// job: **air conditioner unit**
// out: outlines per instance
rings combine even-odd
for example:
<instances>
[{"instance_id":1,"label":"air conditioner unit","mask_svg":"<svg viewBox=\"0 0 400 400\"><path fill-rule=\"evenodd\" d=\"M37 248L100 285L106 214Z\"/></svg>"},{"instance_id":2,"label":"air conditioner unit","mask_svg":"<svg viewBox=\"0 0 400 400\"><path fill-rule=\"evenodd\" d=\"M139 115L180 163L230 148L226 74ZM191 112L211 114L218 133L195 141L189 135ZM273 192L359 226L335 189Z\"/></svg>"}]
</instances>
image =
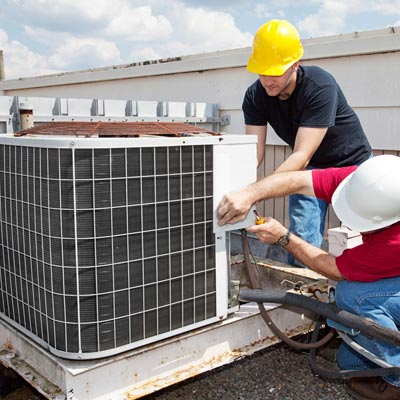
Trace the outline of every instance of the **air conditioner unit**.
<instances>
[{"instance_id":1,"label":"air conditioner unit","mask_svg":"<svg viewBox=\"0 0 400 400\"><path fill-rule=\"evenodd\" d=\"M111 355L183 333L226 318L229 311L229 240L225 230L252 224L248 219L240 225L221 228L216 224L215 209L224 192L240 188L256 179L256 141L254 136L240 135L181 137L152 137L124 138L57 136L34 136L18 137L0 134L0 241L0 316L55 355L72 359L92 359Z\"/></svg>"}]
</instances>

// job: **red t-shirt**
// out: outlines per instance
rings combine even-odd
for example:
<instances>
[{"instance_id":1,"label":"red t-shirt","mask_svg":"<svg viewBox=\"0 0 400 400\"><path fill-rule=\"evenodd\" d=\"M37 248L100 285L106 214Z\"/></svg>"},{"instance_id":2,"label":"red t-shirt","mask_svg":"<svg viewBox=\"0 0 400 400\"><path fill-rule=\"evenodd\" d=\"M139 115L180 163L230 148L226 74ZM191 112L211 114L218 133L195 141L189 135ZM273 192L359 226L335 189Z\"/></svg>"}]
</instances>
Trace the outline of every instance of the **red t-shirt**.
<instances>
[{"instance_id":1,"label":"red t-shirt","mask_svg":"<svg viewBox=\"0 0 400 400\"><path fill-rule=\"evenodd\" d=\"M352 281L372 282L384 278L400 276L400 222L389 227L370 234L362 234L363 243L355 248L347 249L340 256L336 257L336 263L339 270L345 279ZM339 183L357 168L355 165L350 167L336 168L330 168L323 170L312 170L313 184L316 197L331 203L332 196Z\"/></svg>"}]
</instances>

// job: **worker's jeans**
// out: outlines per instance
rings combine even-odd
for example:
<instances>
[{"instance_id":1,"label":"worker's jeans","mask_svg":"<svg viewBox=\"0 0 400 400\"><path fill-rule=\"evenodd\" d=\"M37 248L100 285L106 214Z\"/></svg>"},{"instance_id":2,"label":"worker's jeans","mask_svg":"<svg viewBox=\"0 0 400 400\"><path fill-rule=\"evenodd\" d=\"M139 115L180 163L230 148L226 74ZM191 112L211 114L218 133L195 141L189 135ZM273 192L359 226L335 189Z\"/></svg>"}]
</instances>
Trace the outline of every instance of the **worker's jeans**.
<instances>
[{"instance_id":1,"label":"worker's jeans","mask_svg":"<svg viewBox=\"0 0 400 400\"><path fill-rule=\"evenodd\" d=\"M321 247L325 228L325 221L328 204L324 201L313 197L296 194L289 196L289 215L290 223L289 230L309 243L317 247ZM293 265L298 264L299 266L303 266L289 254L288 257L288 264Z\"/></svg>"},{"instance_id":2,"label":"worker's jeans","mask_svg":"<svg viewBox=\"0 0 400 400\"><path fill-rule=\"evenodd\" d=\"M383 279L374 282L358 282L342 281L337 284L335 296L338 308L373 320L383 326L396 330L400 329L400 277ZM381 341L358 334L352 338L363 347L382 359L396 367L400 367L400 346L391 345ZM337 357L339 368L346 370L360 370L378 367L344 343L340 347ZM400 375L391 375L382 378L392 384L400 387Z\"/></svg>"}]
</instances>

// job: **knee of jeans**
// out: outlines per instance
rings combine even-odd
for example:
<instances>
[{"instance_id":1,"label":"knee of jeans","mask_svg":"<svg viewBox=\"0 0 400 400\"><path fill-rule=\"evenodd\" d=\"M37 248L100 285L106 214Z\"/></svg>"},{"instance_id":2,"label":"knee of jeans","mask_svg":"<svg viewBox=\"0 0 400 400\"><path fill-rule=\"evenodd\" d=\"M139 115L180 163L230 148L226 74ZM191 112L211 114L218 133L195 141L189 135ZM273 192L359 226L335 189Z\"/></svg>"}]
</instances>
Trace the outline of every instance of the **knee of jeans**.
<instances>
[{"instance_id":1,"label":"knee of jeans","mask_svg":"<svg viewBox=\"0 0 400 400\"><path fill-rule=\"evenodd\" d=\"M357 290L357 286L354 285L354 282L350 282L345 280L340 282L336 285L335 292L335 301L337 306L339 310L344 310L353 313L357 314L358 304L360 299L359 294Z\"/></svg>"},{"instance_id":2,"label":"knee of jeans","mask_svg":"<svg viewBox=\"0 0 400 400\"><path fill-rule=\"evenodd\" d=\"M348 293L347 285L347 281L341 281L337 283L335 290L335 302L339 309L346 309L347 307L347 303L346 292Z\"/></svg>"},{"instance_id":3,"label":"knee of jeans","mask_svg":"<svg viewBox=\"0 0 400 400\"><path fill-rule=\"evenodd\" d=\"M359 354L354 350L349 347L346 343L342 343L339 348L336 356L336 360L338 365L341 370L359 370L366 369L370 368L368 360L365 359Z\"/></svg>"},{"instance_id":4,"label":"knee of jeans","mask_svg":"<svg viewBox=\"0 0 400 400\"><path fill-rule=\"evenodd\" d=\"M342 343L339 348L336 355L336 360L338 365L340 369L344 370L348 369L352 369L353 366L350 366L349 363L349 351L343 346L346 346Z\"/></svg>"},{"instance_id":5,"label":"knee of jeans","mask_svg":"<svg viewBox=\"0 0 400 400\"><path fill-rule=\"evenodd\" d=\"M349 346L345 343L342 343L339 348L336 356L336 360L338 365L340 369L345 370L364 370L374 368L377 366L373 362L366 358L355 350Z\"/></svg>"}]
</instances>

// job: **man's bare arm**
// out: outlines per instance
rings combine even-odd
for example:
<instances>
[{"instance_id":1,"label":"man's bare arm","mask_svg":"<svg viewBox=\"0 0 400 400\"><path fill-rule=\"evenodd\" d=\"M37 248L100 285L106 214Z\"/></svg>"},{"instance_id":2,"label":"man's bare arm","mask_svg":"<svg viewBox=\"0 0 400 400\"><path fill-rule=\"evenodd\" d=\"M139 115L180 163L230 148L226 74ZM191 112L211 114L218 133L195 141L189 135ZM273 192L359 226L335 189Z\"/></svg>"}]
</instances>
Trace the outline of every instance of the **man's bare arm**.
<instances>
[{"instance_id":1,"label":"man's bare arm","mask_svg":"<svg viewBox=\"0 0 400 400\"><path fill-rule=\"evenodd\" d=\"M312 157L320 145L327 132L327 128L316 128L300 127L298 130L294 147L292 154L275 170L275 173L289 171L302 170L307 167Z\"/></svg>"},{"instance_id":2,"label":"man's bare arm","mask_svg":"<svg viewBox=\"0 0 400 400\"><path fill-rule=\"evenodd\" d=\"M219 225L231 224L243 220L247 214L252 205L261 200L278 197L282 197L290 194L297 193L312 196L314 196L314 192L311 171L292 171L290 172L278 173L264 178L246 187L238 192L225 194L217 209L217 216Z\"/></svg>"},{"instance_id":3,"label":"man's bare arm","mask_svg":"<svg viewBox=\"0 0 400 400\"><path fill-rule=\"evenodd\" d=\"M257 135L258 139L257 148L257 166L259 166L262 162L264 158L265 153L265 149L267 130L267 126L246 125L245 128L245 132L246 134Z\"/></svg>"},{"instance_id":4,"label":"man's bare arm","mask_svg":"<svg viewBox=\"0 0 400 400\"><path fill-rule=\"evenodd\" d=\"M294 234L290 234L289 244L285 247L293 256L311 269L331 279L338 281L343 280L344 278L337 267L336 258L330 255L321 249L314 246L305 241ZM275 219L267 217L266 216L264 224L251 226L246 229L250 232L253 232L262 243L276 243L280 237L287 233L287 229Z\"/></svg>"}]
</instances>

